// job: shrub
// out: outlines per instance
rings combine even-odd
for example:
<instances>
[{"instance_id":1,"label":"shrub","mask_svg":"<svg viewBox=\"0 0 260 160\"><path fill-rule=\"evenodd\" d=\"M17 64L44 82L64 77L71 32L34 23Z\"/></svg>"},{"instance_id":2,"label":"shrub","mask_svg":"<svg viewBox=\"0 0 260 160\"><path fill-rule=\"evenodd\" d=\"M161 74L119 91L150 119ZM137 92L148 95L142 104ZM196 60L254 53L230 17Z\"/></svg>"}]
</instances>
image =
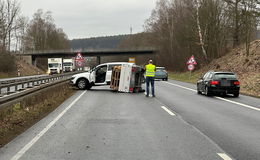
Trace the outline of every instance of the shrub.
<instances>
[{"instance_id":1,"label":"shrub","mask_svg":"<svg viewBox=\"0 0 260 160\"><path fill-rule=\"evenodd\" d=\"M7 73L13 72L16 71L17 68L16 65L15 57L12 55L8 53L0 53L0 72Z\"/></svg>"}]
</instances>

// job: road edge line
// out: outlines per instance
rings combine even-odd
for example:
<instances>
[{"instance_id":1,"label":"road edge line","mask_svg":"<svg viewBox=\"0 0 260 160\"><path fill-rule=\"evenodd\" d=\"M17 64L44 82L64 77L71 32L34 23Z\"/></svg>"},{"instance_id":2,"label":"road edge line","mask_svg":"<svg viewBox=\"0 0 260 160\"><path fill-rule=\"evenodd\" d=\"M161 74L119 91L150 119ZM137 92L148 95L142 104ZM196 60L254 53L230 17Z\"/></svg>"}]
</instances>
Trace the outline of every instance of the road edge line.
<instances>
[{"instance_id":1,"label":"road edge line","mask_svg":"<svg viewBox=\"0 0 260 160\"><path fill-rule=\"evenodd\" d=\"M80 98L87 92L85 91L79 95L71 104L67 107L54 119L39 133L28 143L13 156L10 160L18 160L23 156L25 152L29 150L45 133L62 117Z\"/></svg>"},{"instance_id":2,"label":"road edge line","mask_svg":"<svg viewBox=\"0 0 260 160\"><path fill-rule=\"evenodd\" d=\"M234 101L219 97L215 96L213 96L217 99L231 103L242 106L246 108L258 111L260 111L260 108L255 107L245 104ZM174 86L181 88L195 92L197 92L196 90L189 88L179 85L168 82L163 82Z\"/></svg>"}]
</instances>

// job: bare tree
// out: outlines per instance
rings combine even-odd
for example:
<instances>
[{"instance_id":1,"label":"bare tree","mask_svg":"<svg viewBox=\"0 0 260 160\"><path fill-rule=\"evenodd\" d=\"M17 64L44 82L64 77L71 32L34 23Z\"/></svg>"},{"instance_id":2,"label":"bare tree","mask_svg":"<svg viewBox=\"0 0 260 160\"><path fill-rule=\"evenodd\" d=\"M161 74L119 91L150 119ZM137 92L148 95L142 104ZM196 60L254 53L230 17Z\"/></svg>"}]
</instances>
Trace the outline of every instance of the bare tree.
<instances>
[{"instance_id":1,"label":"bare tree","mask_svg":"<svg viewBox=\"0 0 260 160\"><path fill-rule=\"evenodd\" d=\"M242 0L242 2L241 2L243 6L242 9L242 21L243 31L245 32L242 32L244 36L243 37L244 41L246 45L246 54L248 57L250 50L250 43L252 40L252 32L253 34L255 29L256 29L259 22L260 13L259 2L256 0Z\"/></svg>"},{"instance_id":2,"label":"bare tree","mask_svg":"<svg viewBox=\"0 0 260 160\"><path fill-rule=\"evenodd\" d=\"M9 51L10 51L11 43L11 39L12 33L15 28L15 21L19 14L20 8L20 7L19 3L15 0L5 0L7 1L0 0L0 26L1 34L0 36L2 45L1 50L3 51L7 49Z\"/></svg>"},{"instance_id":3,"label":"bare tree","mask_svg":"<svg viewBox=\"0 0 260 160\"><path fill-rule=\"evenodd\" d=\"M28 26L25 36L25 45L27 50L40 50L61 49L65 49L69 48L69 44L67 35L64 33L62 29L58 28L57 28L51 15L51 12L46 12L45 14L42 10L38 10L34 15Z\"/></svg>"},{"instance_id":4,"label":"bare tree","mask_svg":"<svg viewBox=\"0 0 260 160\"><path fill-rule=\"evenodd\" d=\"M200 43L198 44L201 46L202 52L206 61L207 61L208 57L207 59L207 54L205 49L204 47L204 43L203 39L202 32L200 24L199 11L200 4L199 0L195 0L196 8L196 19L198 30L199 39Z\"/></svg>"}]
</instances>

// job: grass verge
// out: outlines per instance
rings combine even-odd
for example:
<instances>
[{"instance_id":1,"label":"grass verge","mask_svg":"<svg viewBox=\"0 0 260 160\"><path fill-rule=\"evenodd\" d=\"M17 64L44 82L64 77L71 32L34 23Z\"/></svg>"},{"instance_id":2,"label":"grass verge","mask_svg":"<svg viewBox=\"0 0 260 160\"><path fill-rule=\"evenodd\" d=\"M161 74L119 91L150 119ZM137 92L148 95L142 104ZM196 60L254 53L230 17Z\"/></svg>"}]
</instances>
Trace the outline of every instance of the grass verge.
<instances>
[{"instance_id":1,"label":"grass verge","mask_svg":"<svg viewBox=\"0 0 260 160\"><path fill-rule=\"evenodd\" d=\"M6 144L29 128L37 122L46 116L55 109L68 98L74 94L76 90L73 90L69 84L65 83L47 89L43 91L38 94L25 98L21 101L1 109L0 112L0 147L2 147Z\"/></svg>"},{"instance_id":2,"label":"grass verge","mask_svg":"<svg viewBox=\"0 0 260 160\"><path fill-rule=\"evenodd\" d=\"M198 78L203 74L197 71L195 72L190 72L192 73L188 72L168 72L168 75L170 79L176 80L180 81L185 82L196 84L196 83L198 79Z\"/></svg>"}]
</instances>

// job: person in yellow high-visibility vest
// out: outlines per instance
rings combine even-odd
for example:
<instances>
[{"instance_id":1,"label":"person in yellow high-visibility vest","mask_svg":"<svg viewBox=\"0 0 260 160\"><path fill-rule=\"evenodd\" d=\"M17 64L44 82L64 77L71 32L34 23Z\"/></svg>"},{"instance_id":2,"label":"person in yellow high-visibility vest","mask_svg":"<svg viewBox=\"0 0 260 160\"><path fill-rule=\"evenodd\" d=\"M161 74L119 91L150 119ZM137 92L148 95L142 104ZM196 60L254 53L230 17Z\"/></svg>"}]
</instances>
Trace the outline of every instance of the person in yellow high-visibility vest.
<instances>
[{"instance_id":1,"label":"person in yellow high-visibility vest","mask_svg":"<svg viewBox=\"0 0 260 160\"><path fill-rule=\"evenodd\" d=\"M149 60L149 64L145 66L146 84L146 97L149 97L149 86L151 83L152 95L154 97L155 97L154 86L154 79L155 75L156 67L157 66L153 65L153 61L151 60Z\"/></svg>"}]
</instances>

